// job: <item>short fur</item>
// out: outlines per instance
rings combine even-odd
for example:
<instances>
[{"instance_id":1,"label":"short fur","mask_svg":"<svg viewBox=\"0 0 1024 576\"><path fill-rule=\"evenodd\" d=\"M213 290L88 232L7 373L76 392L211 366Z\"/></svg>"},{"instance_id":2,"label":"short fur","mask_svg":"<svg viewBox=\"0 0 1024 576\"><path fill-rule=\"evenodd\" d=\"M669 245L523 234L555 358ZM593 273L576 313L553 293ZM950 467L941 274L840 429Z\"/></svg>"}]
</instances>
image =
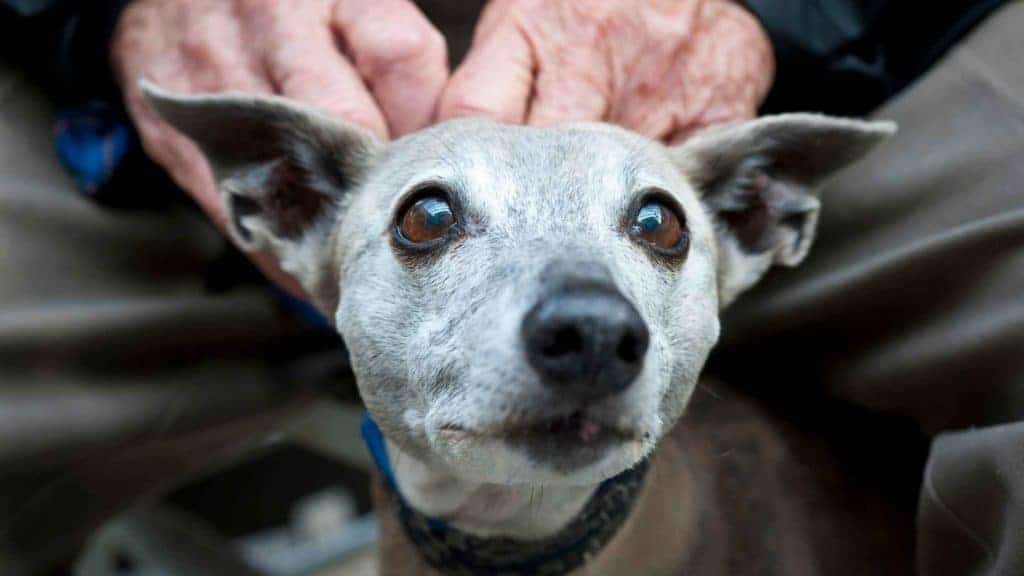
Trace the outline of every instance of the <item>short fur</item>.
<instances>
[{"instance_id":1,"label":"short fur","mask_svg":"<svg viewBox=\"0 0 1024 576\"><path fill-rule=\"evenodd\" d=\"M145 91L163 117L198 143L213 165L237 241L246 250L268 249L298 278L345 339L363 400L389 440L402 493L416 507L478 534L534 538L555 531L577 512L597 484L649 456L683 412L719 331L719 311L775 265L794 266L804 258L813 239L819 205L815 189L830 174L861 156L895 129L893 125L802 114L773 117L707 130L681 145L670 148L606 124L577 124L544 129L504 125L481 119L449 121L383 145L366 132L285 100L237 95L176 97L146 84ZM506 431L517 425L563 417L581 408L542 383L525 359L519 331L523 316L544 294L544 271L554 261L607 269L617 289L637 308L651 335L641 374L626 391L585 407L588 418L629 433L629 437L583 459L564 460L511 444ZM408 254L391 239L396 213L410 193L428 184L448 189L459 214L460 235L432 254ZM665 263L630 237L624 225L638 196L656 188L671 197L682 210L690 238L689 254L679 262Z\"/></svg>"}]
</instances>

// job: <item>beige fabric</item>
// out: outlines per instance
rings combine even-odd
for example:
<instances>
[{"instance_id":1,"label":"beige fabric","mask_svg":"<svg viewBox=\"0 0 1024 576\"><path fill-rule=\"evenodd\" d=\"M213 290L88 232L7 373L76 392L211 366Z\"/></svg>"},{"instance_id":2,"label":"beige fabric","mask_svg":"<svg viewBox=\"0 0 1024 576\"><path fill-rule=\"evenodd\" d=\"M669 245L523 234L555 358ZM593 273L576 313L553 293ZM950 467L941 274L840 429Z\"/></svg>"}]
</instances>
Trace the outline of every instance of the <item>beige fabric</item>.
<instances>
[{"instance_id":1,"label":"beige fabric","mask_svg":"<svg viewBox=\"0 0 1024 576\"><path fill-rule=\"evenodd\" d=\"M13 574L13 557L34 571L64 558L93 526L122 507L229 456L270 429L269 422L294 403L298 388L271 375L265 361L296 328L276 313L267 296L257 291L213 297L203 290L203 271L222 247L220 238L199 215L180 208L160 213L106 211L78 194L52 153L50 115L43 97L14 75L0 69L0 574Z\"/></svg>"},{"instance_id":2,"label":"beige fabric","mask_svg":"<svg viewBox=\"0 0 1024 576\"><path fill-rule=\"evenodd\" d=\"M910 417L925 434L934 437L920 499L917 535L919 571L923 574L1024 574L1024 366L1024 33L1024 2L1003 7L915 85L875 114L900 122L900 135L833 183L824 194L820 238L803 268L779 273L732 310L725 325L726 343L718 355L720 370L753 383L763 396L784 395L795 403L825 393L895 417ZM880 445L864 444L862 450L882 452L901 440L889 437ZM870 437L870 430L849 430L848 435Z\"/></svg>"}]
</instances>

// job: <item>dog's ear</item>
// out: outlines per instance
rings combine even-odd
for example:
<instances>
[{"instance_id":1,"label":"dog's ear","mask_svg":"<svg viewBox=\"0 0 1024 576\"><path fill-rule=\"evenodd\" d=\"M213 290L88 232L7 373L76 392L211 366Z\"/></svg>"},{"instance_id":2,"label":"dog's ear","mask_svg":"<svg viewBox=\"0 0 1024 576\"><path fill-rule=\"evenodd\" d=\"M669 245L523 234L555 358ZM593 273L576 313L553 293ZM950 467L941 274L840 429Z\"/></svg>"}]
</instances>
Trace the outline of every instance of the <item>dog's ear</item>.
<instances>
[{"instance_id":1,"label":"dog's ear","mask_svg":"<svg viewBox=\"0 0 1024 576\"><path fill-rule=\"evenodd\" d=\"M881 141L895 133L896 125L890 122L871 122L809 114L788 114L708 129L669 150L674 161L695 186L715 225L719 250L718 282L721 306L726 306L739 294L757 282L772 265L795 266L804 259L814 238L820 204L815 192L820 184L833 173L860 158Z\"/></svg>"},{"instance_id":2,"label":"dog's ear","mask_svg":"<svg viewBox=\"0 0 1024 576\"><path fill-rule=\"evenodd\" d=\"M234 94L188 96L169 93L143 80L141 90L162 118L197 144L209 162L226 209L228 229L240 247L248 251L267 250L276 255L284 269L296 276L327 314L333 313L331 299L336 300L337 278L331 278L331 235L339 212L346 204L346 197L370 167L383 145L370 133L358 127L339 122L302 105L281 98Z\"/></svg>"}]
</instances>

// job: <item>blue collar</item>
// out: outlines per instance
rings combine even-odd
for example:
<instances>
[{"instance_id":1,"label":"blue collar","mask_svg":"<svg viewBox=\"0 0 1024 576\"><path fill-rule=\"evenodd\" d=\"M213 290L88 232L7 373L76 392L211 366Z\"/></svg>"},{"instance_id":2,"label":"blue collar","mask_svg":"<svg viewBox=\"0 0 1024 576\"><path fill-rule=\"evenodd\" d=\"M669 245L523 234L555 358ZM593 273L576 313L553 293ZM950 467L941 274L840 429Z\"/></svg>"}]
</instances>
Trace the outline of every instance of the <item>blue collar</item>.
<instances>
[{"instance_id":1,"label":"blue collar","mask_svg":"<svg viewBox=\"0 0 1024 576\"><path fill-rule=\"evenodd\" d=\"M397 486L391 465L384 437L378 426L368 413L364 415L361 425L361 433L377 469L383 476L390 489L397 490Z\"/></svg>"},{"instance_id":2,"label":"blue collar","mask_svg":"<svg viewBox=\"0 0 1024 576\"><path fill-rule=\"evenodd\" d=\"M462 532L440 519L424 516L406 503L399 492L383 435L371 416L365 415L361 427L361 432L377 468L387 484L397 509L400 521L408 538L416 547L425 561L443 574L475 575L480 574L534 574L546 576L559 576L570 572L595 556L614 535L629 515L642 488L648 465L646 460L602 483L577 517L556 534L541 540L517 540L510 538L483 538Z\"/></svg>"}]
</instances>

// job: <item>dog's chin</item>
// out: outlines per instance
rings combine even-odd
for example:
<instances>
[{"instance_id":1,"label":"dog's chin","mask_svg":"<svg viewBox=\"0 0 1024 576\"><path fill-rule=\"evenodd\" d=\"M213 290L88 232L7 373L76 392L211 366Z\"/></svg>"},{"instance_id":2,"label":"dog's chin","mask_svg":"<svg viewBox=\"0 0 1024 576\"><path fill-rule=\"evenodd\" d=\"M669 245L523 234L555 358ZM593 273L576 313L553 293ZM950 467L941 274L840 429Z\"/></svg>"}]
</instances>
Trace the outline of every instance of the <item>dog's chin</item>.
<instances>
[{"instance_id":1,"label":"dog's chin","mask_svg":"<svg viewBox=\"0 0 1024 576\"><path fill-rule=\"evenodd\" d=\"M456 475L467 480L506 485L588 485L598 483L636 465L653 449L654 443L649 434L613 429L575 415L533 426L512 427L494 432L482 432L454 426L443 427L429 434L433 450Z\"/></svg>"}]
</instances>

